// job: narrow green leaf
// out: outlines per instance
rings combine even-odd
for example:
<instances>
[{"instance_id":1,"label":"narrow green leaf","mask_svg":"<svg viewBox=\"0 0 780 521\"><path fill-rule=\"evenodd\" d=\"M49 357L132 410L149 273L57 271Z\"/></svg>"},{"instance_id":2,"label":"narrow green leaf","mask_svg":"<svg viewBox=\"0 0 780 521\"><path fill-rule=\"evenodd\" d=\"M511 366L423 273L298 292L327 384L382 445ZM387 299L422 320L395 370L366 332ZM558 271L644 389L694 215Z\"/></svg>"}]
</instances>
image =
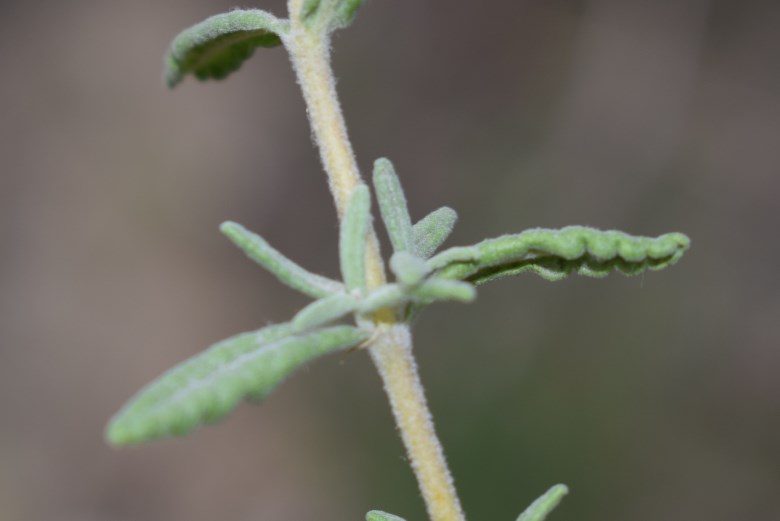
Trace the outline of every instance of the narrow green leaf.
<instances>
[{"instance_id":1,"label":"narrow green leaf","mask_svg":"<svg viewBox=\"0 0 780 521\"><path fill-rule=\"evenodd\" d=\"M220 230L237 246L245 252L247 256L269 271L285 284L313 298L321 298L343 291L344 287L340 282L311 273L287 258L268 244L263 238L236 223L228 221L220 225Z\"/></svg>"},{"instance_id":2,"label":"narrow green leaf","mask_svg":"<svg viewBox=\"0 0 780 521\"><path fill-rule=\"evenodd\" d=\"M476 297L476 290L471 284L452 280L445 280L437 278L431 278L423 283L421 286L413 291L413 296L425 302L442 301L472 302Z\"/></svg>"},{"instance_id":3,"label":"narrow green leaf","mask_svg":"<svg viewBox=\"0 0 780 521\"><path fill-rule=\"evenodd\" d=\"M404 519L398 516L380 511L369 511L366 516L366 521L405 521Z\"/></svg>"},{"instance_id":4,"label":"narrow green leaf","mask_svg":"<svg viewBox=\"0 0 780 521\"><path fill-rule=\"evenodd\" d=\"M457 213L452 209L448 207L442 207L430 213L413 225L413 234L414 252L417 256L428 259L445 241L451 233L457 220Z\"/></svg>"},{"instance_id":5,"label":"narrow green leaf","mask_svg":"<svg viewBox=\"0 0 780 521\"><path fill-rule=\"evenodd\" d=\"M357 11L363 4L365 0L304 0L299 16L306 26L311 28L323 30L327 32L337 29L345 28L349 26L355 18Z\"/></svg>"},{"instance_id":6,"label":"narrow green leaf","mask_svg":"<svg viewBox=\"0 0 780 521\"><path fill-rule=\"evenodd\" d=\"M424 260L409 253L403 252L397 252L390 258L390 267L399 283L405 288L409 288L414 287L420 284L429 271Z\"/></svg>"},{"instance_id":7,"label":"narrow green leaf","mask_svg":"<svg viewBox=\"0 0 780 521\"><path fill-rule=\"evenodd\" d=\"M361 184L354 189L340 225L340 262L343 279L348 289L365 289L366 283L365 260L366 238L370 225L371 218L370 211L370 194L367 186Z\"/></svg>"},{"instance_id":8,"label":"narrow green leaf","mask_svg":"<svg viewBox=\"0 0 780 521\"><path fill-rule=\"evenodd\" d=\"M175 87L187 74L192 73L199 79L222 79L239 68L243 62L251 56L257 47L273 47L282 43L281 38L288 30L289 22L277 18L269 13L257 9L237 10L213 16L183 31L173 40L166 57L165 77L169 87Z\"/></svg>"},{"instance_id":9,"label":"narrow green leaf","mask_svg":"<svg viewBox=\"0 0 780 521\"><path fill-rule=\"evenodd\" d=\"M408 210L406 199L399 179L392 164L388 159L380 158L374 162L373 182L381 215L392 245L395 252L406 252L413 253L413 235L411 219Z\"/></svg>"},{"instance_id":10,"label":"narrow green leaf","mask_svg":"<svg viewBox=\"0 0 780 521\"><path fill-rule=\"evenodd\" d=\"M453 247L443 251L427 260L427 265L430 270L440 269L457 262L475 262L479 261L480 255L479 247L481 243L473 246L461 247Z\"/></svg>"},{"instance_id":11,"label":"narrow green leaf","mask_svg":"<svg viewBox=\"0 0 780 521\"><path fill-rule=\"evenodd\" d=\"M603 277L616 269L628 275L635 275L647 269L659 270L676 263L690 246L690 239L681 233L670 233L654 238L633 236L617 231L601 231L587 227L573 226L558 230L534 229L518 234L489 239L471 247L476 253L470 260L459 247L448 250L429 260L429 264L435 261L442 269L438 274L441 278L464 280L477 285L506 276L527 272L532 272L548 280L559 280L573 273L591 277Z\"/></svg>"},{"instance_id":12,"label":"narrow green leaf","mask_svg":"<svg viewBox=\"0 0 780 521\"><path fill-rule=\"evenodd\" d=\"M517 519L517 521L544 521L552 510L555 509L563 498L568 492L566 485L558 484L549 489L547 492L533 502Z\"/></svg>"},{"instance_id":13,"label":"narrow green leaf","mask_svg":"<svg viewBox=\"0 0 780 521\"><path fill-rule=\"evenodd\" d=\"M404 290L397 284L385 284L369 293L361 302L359 307L359 311L364 314L373 313L381 309L394 308L406 302L408 298Z\"/></svg>"},{"instance_id":14,"label":"narrow green leaf","mask_svg":"<svg viewBox=\"0 0 780 521\"><path fill-rule=\"evenodd\" d=\"M206 351L175 367L144 388L119 411L107 428L106 437L112 445L126 445L172 435L184 435L203 423L212 423L222 418L234 408L243 397L258 400L264 398L286 377L304 364L330 352L351 347L366 339L369 334L363 330L347 326L337 326L300 335L290 335L292 328L289 324L280 324L249 333L237 335L214 345Z\"/></svg>"},{"instance_id":15,"label":"narrow green leaf","mask_svg":"<svg viewBox=\"0 0 780 521\"><path fill-rule=\"evenodd\" d=\"M328 296L316 301L305 307L299 312L295 316L292 321L293 328L297 332L318 327L343 317L355 311L358 306L358 300L353 296L345 293Z\"/></svg>"}]
</instances>

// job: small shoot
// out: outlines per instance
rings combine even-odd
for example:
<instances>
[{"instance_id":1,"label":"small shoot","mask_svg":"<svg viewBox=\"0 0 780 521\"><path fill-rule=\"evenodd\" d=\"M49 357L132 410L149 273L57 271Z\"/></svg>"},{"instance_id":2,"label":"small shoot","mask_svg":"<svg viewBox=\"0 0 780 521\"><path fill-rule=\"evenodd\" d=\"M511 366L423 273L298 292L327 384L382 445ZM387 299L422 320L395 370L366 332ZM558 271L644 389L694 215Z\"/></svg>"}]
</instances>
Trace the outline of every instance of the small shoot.
<instances>
[{"instance_id":1,"label":"small shoot","mask_svg":"<svg viewBox=\"0 0 780 521\"><path fill-rule=\"evenodd\" d=\"M220 225L221 232L225 235L251 259L273 274L282 282L292 288L313 298L322 298L344 291L344 285L337 281L309 272L289 259L272 247L260 236L248 230L239 224L229 221Z\"/></svg>"},{"instance_id":2,"label":"small shoot","mask_svg":"<svg viewBox=\"0 0 780 521\"><path fill-rule=\"evenodd\" d=\"M339 248L342 277L348 290L366 290L366 270L365 266L366 248L366 238L371 222L369 188L365 185L358 185L352 193L340 226Z\"/></svg>"},{"instance_id":3,"label":"small shoot","mask_svg":"<svg viewBox=\"0 0 780 521\"><path fill-rule=\"evenodd\" d=\"M556 508L566 494L568 494L568 489L566 485L558 484L549 489L547 492L533 502L517 519L517 521L544 521L552 510Z\"/></svg>"},{"instance_id":4,"label":"small shoot","mask_svg":"<svg viewBox=\"0 0 780 521\"><path fill-rule=\"evenodd\" d=\"M183 31L173 40L165 60L165 79L171 89L181 82L186 75L191 73L201 80L212 79L223 79L236 70L252 55L257 47L273 47L281 44L283 38L289 29L289 22L277 18L269 13L258 9L243 10L239 9L213 16Z\"/></svg>"},{"instance_id":5,"label":"small shoot","mask_svg":"<svg viewBox=\"0 0 780 521\"><path fill-rule=\"evenodd\" d=\"M256 48L283 45L289 52L309 110L313 130L329 180L340 204L348 186L353 188L339 230L339 255L343 283L308 272L270 246L265 240L236 223L225 222L220 230L252 259L289 286L317 300L296 313L292 321L227 338L181 364L146 386L112 418L105 435L112 445L125 445L167 436L185 434L202 424L216 422L230 412L242 400L261 401L284 379L305 364L331 352L356 347L378 347L381 354L374 357L393 406L429 511L452 513L432 518L462 520L461 508L433 428L411 435L409 426L430 421L411 352L410 324L424 306L438 300L470 302L476 297L475 286L496 278L532 271L549 280L558 280L572 273L599 278L616 269L630 275L674 265L691 245L685 234L673 233L651 238L576 226L556 230L534 229L436 253L452 231L458 215L448 207L440 208L412 225L403 188L391 162L383 158L375 161L373 179L379 210L394 249L389 265L397 282L382 284L384 266L378 255L366 255L368 242L374 242L369 188L360 180L337 99L329 59L330 32L348 26L365 0L289 0L290 20L280 19L264 11L239 9L211 17L176 36L166 57L165 77L169 86L178 85L188 73L200 79L221 79L238 69ZM543 521L568 491L565 485L556 485L533 503L516 521ZM404 521L401 517L373 510L366 515L366 521ZM352 314L360 327L332 324ZM367 271L379 287L367 288ZM392 310L393 315L375 317L381 310ZM424 443L410 442L419 435ZM340 159L331 161L329 151Z\"/></svg>"}]
</instances>

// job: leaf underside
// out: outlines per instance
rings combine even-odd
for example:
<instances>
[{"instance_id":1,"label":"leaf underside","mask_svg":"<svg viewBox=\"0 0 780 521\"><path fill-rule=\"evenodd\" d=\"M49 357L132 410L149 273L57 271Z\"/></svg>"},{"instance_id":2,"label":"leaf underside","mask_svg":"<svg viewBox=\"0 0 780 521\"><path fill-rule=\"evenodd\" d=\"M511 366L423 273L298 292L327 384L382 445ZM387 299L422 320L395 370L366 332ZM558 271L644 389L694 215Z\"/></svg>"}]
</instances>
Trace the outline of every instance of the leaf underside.
<instances>
[{"instance_id":1,"label":"leaf underside","mask_svg":"<svg viewBox=\"0 0 780 521\"><path fill-rule=\"evenodd\" d=\"M293 327L285 323L238 335L217 343L207 350L175 367L142 389L111 421L107 430L107 438L113 445L124 445L142 442L161 437L186 434L201 424L216 422L230 412L244 397L253 401L262 400L287 376L303 365L329 352L351 347L366 339L368 335L365 331L349 326L336 326L298 335L292 335Z\"/></svg>"},{"instance_id":2,"label":"leaf underside","mask_svg":"<svg viewBox=\"0 0 780 521\"><path fill-rule=\"evenodd\" d=\"M181 32L173 41L166 57L165 78L169 87L175 87L187 74L191 73L201 80L212 79L222 79L239 68L245 60L249 58L257 47L273 47L281 44L281 37L287 30L287 23L262 10L252 9L248 10L237 10L213 16Z\"/></svg>"},{"instance_id":3,"label":"leaf underside","mask_svg":"<svg viewBox=\"0 0 780 521\"><path fill-rule=\"evenodd\" d=\"M573 273L591 277L604 277L615 269L627 275L635 275L647 270L660 270L677 262L689 247L690 241L686 236L678 233L665 234L656 238L633 236L617 231L600 231L592 228L573 226L558 230L534 229L515 235L486 240L474 246L474 259L452 262L443 268L438 275L442 278L464 280L477 285L507 276L530 272L552 281L560 280Z\"/></svg>"}]
</instances>

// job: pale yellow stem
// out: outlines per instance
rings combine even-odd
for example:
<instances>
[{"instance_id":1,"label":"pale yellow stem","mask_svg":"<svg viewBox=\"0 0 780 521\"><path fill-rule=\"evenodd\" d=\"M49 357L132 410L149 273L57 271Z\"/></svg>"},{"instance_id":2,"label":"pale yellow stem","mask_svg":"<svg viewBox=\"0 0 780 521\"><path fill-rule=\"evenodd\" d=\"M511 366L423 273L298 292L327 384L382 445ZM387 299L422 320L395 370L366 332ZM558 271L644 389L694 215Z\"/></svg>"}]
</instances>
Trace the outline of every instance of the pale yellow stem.
<instances>
[{"instance_id":1,"label":"pale yellow stem","mask_svg":"<svg viewBox=\"0 0 780 521\"><path fill-rule=\"evenodd\" d=\"M334 198L339 218L343 215L353 189L362 182L340 107L330 64L328 38L326 34L311 34L292 16L290 33L285 37L285 43L303 93L312 130L319 150L322 163L328 175L329 186ZM370 288L381 286L386 280L376 235L371 227L367 241L367 283ZM290 2L291 13L299 12L294 4L301 4L295 0Z\"/></svg>"},{"instance_id":2,"label":"pale yellow stem","mask_svg":"<svg viewBox=\"0 0 780 521\"><path fill-rule=\"evenodd\" d=\"M394 315L389 311L376 315L377 334L369 349L372 358L382 378L398 426L425 501L431 521L463 521L464 518L442 450L434 429L412 353L409 330L407 324L396 324ZM340 108L329 60L329 41L327 33L308 32L298 19L303 0L290 0L288 5L291 16L290 32L283 38L302 89L313 132L335 201L339 218L343 215L353 189L362 182ZM368 235L366 257L367 283L370 288L381 286L386 280L376 235L372 227Z\"/></svg>"},{"instance_id":3,"label":"pale yellow stem","mask_svg":"<svg viewBox=\"0 0 780 521\"><path fill-rule=\"evenodd\" d=\"M435 432L412 352L411 336L407 324L398 324L390 326L380 326L382 332L370 349L371 357L379 371L412 466L420 487L431 521L464 521L464 517L442 449Z\"/></svg>"}]
</instances>

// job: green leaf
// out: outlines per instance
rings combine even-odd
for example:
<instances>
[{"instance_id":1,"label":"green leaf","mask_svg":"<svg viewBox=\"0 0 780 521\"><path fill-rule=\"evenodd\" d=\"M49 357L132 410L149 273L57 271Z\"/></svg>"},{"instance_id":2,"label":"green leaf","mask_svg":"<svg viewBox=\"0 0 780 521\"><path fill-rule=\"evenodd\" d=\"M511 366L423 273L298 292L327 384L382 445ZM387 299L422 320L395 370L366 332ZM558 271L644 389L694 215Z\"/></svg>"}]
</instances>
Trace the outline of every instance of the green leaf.
<instances>
[{"instance_id":1,"label":"green leaf","mask_svg":"<svg viewBox=\"0 0 780 521\"><path fill-rule=\"evenodd\" d=\"M411 254L404 252L400 252L393 254L390 260L390 267L399 283L405 288L409 288L414 287L420 284L429 271L424 260Z\"/></svg>"},{"instance_id":2,"label":"green leaf","mask_svg":"<svg viewBox=\"0 0 780 521\"><path fill-rule=\"evenodd\" d=\"M237 335L216 344L204 352L175 367L145 387L118 412L107 428L106 437L112 445L126 445L172 435L184 435L203 423L213 423L226 415L244 398L259 400L265 397L287 376L305 364L327 353L352 347L370 336L363 330L347 326L337 326L300 335L291 335L292 327L288 324L280 324L253 332Z\"/></svg>"},{"instance_id":3,"label":"green leaf","mask_svg":"<svg viewBox=\"0 0 780 521\"><path fill-rule=\"evenodd\" d=\"M548 280L559 280L574 272L588 277L603 277L616 269L628 275L635 275L647 269L659 270L676 263L690 246L690 240L681 233L670 233L654 238L628 235L618 231L601 231L587 227L573 226L559 230L537 229L529 230L517 235L510 235L484 241L472 247L454 248L441 253L429 260L429 264L441 269L437 276L448 279L464 280L477 285L506 276L526 272L532 272Z\"/></svg>"},{"instance_id":4,"label":"green leaf","mask_svg":"<svg viewBox=\"0 0 780 521\"><path fill-rule=\"evenodd\" d=\"M383 157L374 162L373 182L381 215L389 236L394 252L407 252L412 253L414 247L412 225L405 196L398 177L391 162Z\"/></svg>"},{"instance_id":5,"label":"green leaf","mask_svg":"<svg viewBox=\"0 0 780 521\"><path fill-rule=\"evenodd\" d=\"M404 519L398 516L380 511L369 511L366 516L366 521L405 521Z\"/></svg>"},{"instance_id":6,"label":"green leaf","mask_svg":"<svg viewBox=\"0 0 780 521\"><path fill-rule=\"evenodd\" d=\"M552 510L556 508L559 503L568 492L566 485L558 484L549 489L548 491L532 503L517 519L517 521L544 521Z\"/></svg>"},{"instance_id":7,"label":"green leaf","mask_svg":"<svg viewBox=\"0 0 780 521\"><path fill-rule=\"evenodd\" d=\"M373 313L381 309L390 308L394 308L404 303L408 300L408 296L404 290L397 284L390 284L384 285L371 291L361 302L359 307L359 311L364 314L368 314Z\"/></svg>"},{"instance_id":8,"label":"green leaf","mask_svg":"<svg viewBox=\"0 0 780 521\"><path fill-rule=\"evenodd\" d=\"M281 281L288 286L314 298L320 298L344 291L344 286L340 282L311 273L287 258L268 244L263 238L236 223L228 221L220 225L220 230L237 246L245 252L247 256L273 274Z\"/></svg>"},{"instance_id":9,"label":"green leaf","mask_svg":"<svg viewBox=\"0 0 780 521\"><path fill-rule=\"evenodd\" d=\"M343 317L355 311L358 306L358 301L354 296L344 293L332 295L316 301L307 306L295 315L292 321L293 328L297 332L318 327Z\"/></svg>"},{"instance_id":10,"label":"green leaf","mask_svg":"<svg viewBox=\"0 0 780 521\"><path fill-rule=\"evenodd\" d=\"M426 303L436 301L454 301L467 303L473 301L476 297L476 290L471 284L452 280L447 280L436 278L431 278L423 283L421 286L413 291L413 296Z\"/></svg>"},{"instance_id":11,"label":"green leaf","mask_svg":"<svg viewBox=\"0 0 780 521\"><path fill-rule=\"evenodd\" d=\"M442 207L432 212L413 225L413 232L414 252L417 256L428 259L440 247L451 233L457 220L457 213L452 209L448 207Z\"/></svg>"},{"instance_id":12,"label":"green leaf","mask_svg":"<svg viewBox=\"0 0 780 521\"><path fill-rule=\"evenodd\" d=\"M165 75L168 87L175 87L187 74L192 73L200 80L211 79L222 79L239 68L245 60L249 58L257 47L273 47L282 43L281 39L288 31L289 23L261 10L256 9L244 10L237 10L213 16L181 32L172 42L165 60L166 66Z\"/></svg>"},{"instance_id":13,"label":"green leaf","mask_svg":"<svg viewBox=\"0 0 780 521\"><path fill-rule=\"evenodd\" d=\"M428 259L427 265L430 270L435 270L440 269L457 262L475 262L479 260L480 252L478 248L479 244L474 246L458 247L452 247Z\"/></svg>"},{"instance_id":14,"label":"green leaf","mask_svg":"<svg viewBox=\"0 0 780 521\"><path fill-rule=\"evenodd\" d=\"M370 206L370 194L367 186L362 184L354 189L341 222L339 243L341 268L343 279L348 289L366 289L366 270L365 265L366 237L371 223Z\"/></svg>"},{"instance_id":15,"label":"green leaf","mask_svg":"<svg viewBox=\"0 0 780 521\"><path fill-rule=\"evenodd\" d=\"M326 31L327 32L348 27L354 19L358 10L364 2L364 0L304 0L299 17L307 27Z\"/></svg>"}]
</instances>

